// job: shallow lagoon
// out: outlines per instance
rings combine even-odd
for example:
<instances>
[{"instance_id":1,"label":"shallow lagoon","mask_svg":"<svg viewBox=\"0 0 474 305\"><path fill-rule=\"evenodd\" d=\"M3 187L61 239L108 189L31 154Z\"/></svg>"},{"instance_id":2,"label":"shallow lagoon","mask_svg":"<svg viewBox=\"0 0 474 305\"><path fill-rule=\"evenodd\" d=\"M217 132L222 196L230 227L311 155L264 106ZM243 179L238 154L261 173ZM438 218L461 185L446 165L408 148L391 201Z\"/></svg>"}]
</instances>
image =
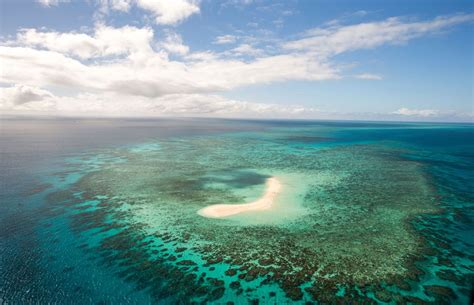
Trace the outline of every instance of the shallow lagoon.
<instances>
[{"instance_id":1,"label":"shallow lagoon","mask_svg":"<svg viewBox=\"0 0 474 305\"><path fill-rule=\"evenodd\" d=\"M1 298L13 303L23 300L59 303L161 303L166 304L204 302L245 304L258 301L263 304L356 302L365 303L466 304L473 284L473 210L474 128L470 125L391 124L346 122L238 121L215 120L147 121L110 121L94 122L40 121L36 125L47 126L45 134L26 128L27 145L20 140L21 155L13 148L5 149L1 167L8 170L4 185L16 179L21 186L4 187L5 211L2 231ZM282 181L283 189L271 210L238 214L221 219L199 217L196 211L211 204L251 202L262 195L266 179L274 175ZM11 121L2 136L2 141L11 140L21 121ZM39 146L45 148L40 162L32 158ZM55 139L46 138L50 130L63 129Z\"/></svg>"}]
</instances>

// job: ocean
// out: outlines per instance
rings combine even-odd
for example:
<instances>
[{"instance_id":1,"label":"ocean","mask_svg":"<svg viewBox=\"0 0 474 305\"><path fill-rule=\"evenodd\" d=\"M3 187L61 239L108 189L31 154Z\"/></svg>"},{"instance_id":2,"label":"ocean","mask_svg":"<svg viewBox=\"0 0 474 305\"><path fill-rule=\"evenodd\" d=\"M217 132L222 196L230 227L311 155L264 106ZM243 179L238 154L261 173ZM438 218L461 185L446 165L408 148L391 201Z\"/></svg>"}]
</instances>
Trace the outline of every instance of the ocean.
<instances>
[{"instance_id":1,"label":"ocean","mask_svg":"<svg viewBox=\"0 0 474 305\"><path fill-rule=\"evenodd\" d=\"M474 124L325 121L190 119L35 119L2 118L0 129L1 156L0 161L0 304L348 304L468 304L472 295L474 279ZM221 218L204 218L198 211L213 204L241 204L258 200L265 192L266 182L273 176L283 185L270 210L245 212Z\"/></svg>"}]
</instances>

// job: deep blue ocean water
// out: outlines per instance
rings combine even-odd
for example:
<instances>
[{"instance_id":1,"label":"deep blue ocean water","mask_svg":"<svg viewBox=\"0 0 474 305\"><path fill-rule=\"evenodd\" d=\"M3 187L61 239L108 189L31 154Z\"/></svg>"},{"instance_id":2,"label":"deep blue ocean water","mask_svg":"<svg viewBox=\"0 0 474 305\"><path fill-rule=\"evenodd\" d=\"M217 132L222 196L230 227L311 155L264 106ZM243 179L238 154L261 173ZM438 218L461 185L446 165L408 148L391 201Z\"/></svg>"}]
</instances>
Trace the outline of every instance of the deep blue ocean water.
<instances>
[{"instance_id":1,"label":"deep blue ocean water","mask_svg":"<svg viewBox=\"0 0 474 305\"><path fill-rule=\"evenodd\" d=\"M416 262L425 273L411 283L412 287L405 292L398 287L377 283L379 290L394 290L398 295L417 296L421 300L438 304L467 304L473 290L474 244L474 125L468 124L390 123L362 122L217 120L193 119L170 120L58 119L31 120L23 119L3 119L1 123L0 146L0 303L11 304L129 304L188 303L190 299L162 295L158 297L147 288L137 290L137 282L120 274L119 264L104 259L100 254L90 250L94 244L100 245L105 236L97 234L98 228L85 231L75 224L81 219L64 212L60 191L71 188L77 194L84 191L74 185L86 174L101 169L103 164L126 162L123 155L110 153L116 149L139 148L144 144L200 138L215 139L225 136L257 140L263 143L274 142L286 149L313 151L337 149L341 147L380 147L398 152L400 158L419 164L436 194L436 205L442 209L438 212L416 217L409 222L420 237L426 235L429 244L443 253L443 258L452 257L448 262L442 262L438 253ZM260 298L257 287L257 292L251 296L253 301L256 297L263 304L312 302L317 300L307 299L295 300L277 292L276 299ZM410 299L388 300L370 290L359 292L379 304L410 303ZM450 275L440 279L438 270L451 270ZM243 296L234 303L245 304L247 299ZM225 304L224 299L216 298L212 302ZM422 286L432 286L431 294ZM220 277L218 267L215 276ZM260 288L267 294L267 288ZM105 234L115 234L112 230Z\"/></svg>"}]
</instances>

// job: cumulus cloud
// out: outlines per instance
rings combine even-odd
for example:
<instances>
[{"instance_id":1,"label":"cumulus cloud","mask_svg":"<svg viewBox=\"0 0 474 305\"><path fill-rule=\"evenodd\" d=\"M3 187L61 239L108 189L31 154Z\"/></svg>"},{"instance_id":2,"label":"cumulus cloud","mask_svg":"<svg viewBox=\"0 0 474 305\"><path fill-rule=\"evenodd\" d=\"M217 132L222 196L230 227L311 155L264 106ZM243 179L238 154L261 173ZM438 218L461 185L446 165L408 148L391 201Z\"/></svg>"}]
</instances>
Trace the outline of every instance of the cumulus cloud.
<instances>
[{"instance_id":1,"label":"cumulus cloud","mask_svg":"<svg viewBox=\"0 0 474 305\"><path fill-rule=\"evenodd\" d=\"M115 28L103 25L96 26L94 35L90 35L83 33L78 33L72 32L62 33L53 31L47 32L40 32L35 29L21 29L17 36L17 43L26 46L37 47L85 59L115 55L119 55L128 54L134 52L151 52L151 42L153 38L153 30L147 27L143 28L139 28L131 26L126 26L119 28Z\"/></svg>"},{"instance_id":2,"label":"cumulus cloud","mask_svg":"<svg viewBox=\"0 0 474 305\"><path fill-rule=\"evenodd\" d=\"M130 9L132 4L132 0L108 0L110 7L114 10L125 12L128 12Z\"/></svg>"},{"instance_id":3,"label":"cumulus cloud","mask_svg":"<svg viewBox=\"0 0 474 305\"><path fill-rule=\"evenodd\" d=\"M164 0L136 0L136 5L139 7L149 11L154 15L156 23L161 24L170 25L178 23L184 20L192 15L200 12L199 2L194 0L174 0L170 1Z\"/></svg>"},{"instance_id":4,"label":"cumulus cloud","mask_svg":"<svg viewBox=\"0 0 474 305\"><path fill-rule=\"evenodd\" d=\"M184 94L186 95L177 94L179 95L170 95L157 99L152 109L160 113L165 113L173 115L180 114L210 114L220 116L233 116L237 115L252 116L265 116L267 115L285 117L289 117L294 113L299 113L303 112L310 113L316 113L318 109L293 106L284 106L272 104L267 104L257 103L227 99L223 97L216 95Z\"/></svg>"},{"instance_id":5,"label":"cumulus cloud","mask_svg":"<svg viewBox=\"0 0 474 305\"><path fill-rule=\"evenodd\" d=\"M439 115L439 111L438 110L428 109L413 109L405 108L401 108L397 110L392 113L395 114L405 116L410 116L429 117L433 117Z\"/></svg>"},{"instance_id":6,"label":"cumulus cloud","mask_svg":"<svg viewBox=\"0 0 474 305\"><path fill-rule=\"evenodd\" d=\"M317 109L298 106L284 106L272 104L266 104L228 99L218 95L211 94L207 95L199 94L171 94L155 98L134 97L132 104L129 97L113 93L98 94L90 93L82 93L72 96L56 96L46 90L35 87L20 85L0 89L0 109L4 112L9 112L34 110L47 114L123 116L125 114L132 116L205 116L210 115L214 116L227 117L243 116L248 117L264 117L270 115L276 117L289 117L293 114L308 114L318 113Z\"/></svg>"},{"instance_id":7,"label":"cumulus cloud","mask_svg":"<svg viewBox=\"0 0 474 305\"><path fill-rule=\"evenodd\" d=\"M353 76L358 79L369 80L381 80L384 78L381 76L376 74L368 73L364 73L360 74Z\"/></svg>"},{"instance_id":8,"label":"cumulus cloud","mask_svg":"<svg viewBox=\"0 0 474 305\"><path fill-rule=\"evenodd\" d=\"M178 33L168 30L163 38L156 40L154 30L149 27L124 26L117 28L98 23L92 31L74 32L40 31L36 29L24 29L19 31L15 41L4 42L0 47L0 60L2 64L1 83L12 86L9 90L1 92L10 102L3 101L11 109L40 103L41 101L18 103L18 99L10 91L21 92L18 86L26 86L37 93L44 88L53 88L68 92L68 96L54 97L42 92L43 102L55 106L56 111L98 111L128 114L135 113L189 113L196 112L222 115L225 107L231 112L278 113L283 110L287 115L309 113L314 110L303 107L287 107L224 99L219 94L224 91L243 86L294 80L318 81L341 78L341 69L334 60L335 55L345 52L401 42L426 34L443 30L455 24L472 20L472 15L457 15L436 18L432 20L420 22L404 22L402 18L390 18L381 22L313 29L303 38L281 44L275 43L271 46L272 52L266 52L248 43L219 52L204 50L193 52L186 46ZM182 20L186 14L177 13L172 17L156 14L162 20ZM379 79L379 76L367 73L355 76L364 79ZM149 2L136 0L136 5L156 5ZM169 1L174 4L184 2L197 6L197 2L183 1ZM411 110L401 109L399 115L409 115ZM118 2L124 10L130 1ZM419 110L421 115L433 115L427 110ZM39 97L31 92L30 97Z\"/></svg>"},{"instance_id":9,"label":"cumulus cloud","mask_svg":"<svg viewBox=\"0 0 474 305\"><path fill-rule=\"evenodd\" d=\"M200 0L95 0L98 6L98 10L96 13L96 17L102 18L109 14L110 11L129 12L133 5L134 6L144 10L152 15L157 24L166 25L175 25L183 21L192 15L200 12ZM46 7L56 6L62 2L69 2L69 0L36 0L37 2Z\"/></svg>"},{"instance_id":10,"label":"cumulus cloud","mask_svg":"<svg viewBox=\"0 0 474 305\"><path fill-rule=\"evenodd\" d=\"M4 87L0 88L0 110L11 109L22 110L29 109L51 109L55 104L55 100L54 95L50 92L46 90L36 87L21 85L17 85L10 87Z\"/></svg>"},{"instance_id":11,"label":"cumulus cloud","mask_svg":"<svg viewBox=\"0 0 474 305\"><path fill-rule=\"evenodd\" d=\"M167 31L165 40L159 43L158 42L158 46L163 48L169 52L170 53L181 55L185 55L189 52L189 48L188 46L183 44L183 41L180 35L176 33L171 31Z\"/></svg>"},{"instance_id":12,"label":"cumulus cloud","mask_svg":"<svg viewBox=\"0 0 474 305\"><path fill-rule=\"evenodd\" d=\"M239 86L295 79L306 80L338 79L337 69L326 62L320 62L318 58L297 54L285 54L269 56L263 56L251 61L238 60L226 57L226 53L214 55L203 53L190 55L182 61L170 60L166 52L153 50L152 45L153 30L149 28L137 28L128 26L120 28L113 28L99 25L93 35L75 33L39 32L35 30L26 30L21 32L16 42L0 48L0 57L4 68L0 80L6 83L19 83L37 86L56 85L89 91L115 91L129 94L153 97L160 95L178 93L198 93L228 90ZM180 37L171 33L165 40L158 43L168 52L186 54L188 50L182 43ZM233 51L242 53L257 50L241 48ZM100 59L91 63L79 60L91 58Z\"/></svg>"}]
</instances>

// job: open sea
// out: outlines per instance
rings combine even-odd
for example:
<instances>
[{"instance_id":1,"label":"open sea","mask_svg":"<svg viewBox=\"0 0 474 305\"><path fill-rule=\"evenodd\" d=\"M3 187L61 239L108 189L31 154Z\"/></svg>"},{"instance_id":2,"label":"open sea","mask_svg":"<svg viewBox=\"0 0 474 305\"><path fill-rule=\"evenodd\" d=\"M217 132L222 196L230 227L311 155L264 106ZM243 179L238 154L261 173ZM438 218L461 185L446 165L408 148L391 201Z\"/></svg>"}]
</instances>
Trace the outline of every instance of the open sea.
<instances>
[{"instance_id":1,"label":"open sea","mask_svg":"<svg viewBox=\"0 0 474 305\"><path fill-rule=\"evenodd\" d=\"M472 300L474 277L474 124L394 123L334 121L275 121L204 119L24 119L1 118L0 130L0 304L388 304L469 304ZM243 213L219 219L201 217L196 211L213 204L251 202L263 195L268 177L277 177L283 186L271 210Z\"/></svg>"}]
</instances>

